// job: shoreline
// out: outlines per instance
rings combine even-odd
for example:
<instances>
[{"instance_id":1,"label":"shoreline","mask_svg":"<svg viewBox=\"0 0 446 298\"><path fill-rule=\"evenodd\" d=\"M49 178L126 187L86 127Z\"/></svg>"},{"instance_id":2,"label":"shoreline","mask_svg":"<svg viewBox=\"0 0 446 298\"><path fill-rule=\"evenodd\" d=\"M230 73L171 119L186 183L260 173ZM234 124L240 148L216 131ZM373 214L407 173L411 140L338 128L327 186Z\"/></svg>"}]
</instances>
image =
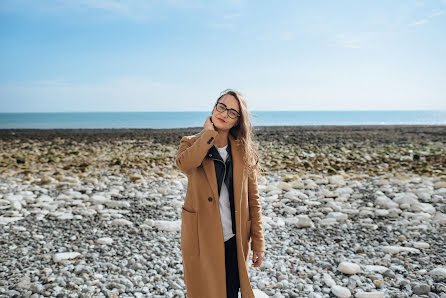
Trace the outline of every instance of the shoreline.
<instances>
[{"instance_id":1,"label":"shoreline","mask_svg":"<svg viewBox=\"0 0 446 298\"><path fill-rule=\"evenodd\" d=\"M266 132L287 133L291 132L293 136L301 132L336 132L351 131L363 133L372 132L378 132L404 134L406 133L410 135L414 134L422 133L428 136L437 136L438 140L446 143L446 125L310 125L308 126L254 126L253 128L256 135L260 141ZM52 128L48 129L30 128L22 128L0 129L0 140L2 140L19 137L34 137L36 133L40 136L50 136L54 135L73 136L92 135L96 134L105 136L110 135L130 135L134 137L143 136L156 136L160 134L180 136L195 134L202 130L202 127L188 127L186 128L165 128L161 129L155 128Z\"/></svg>"},{"instance_id":2,"label":"shoreline","mask_svg":"<svg viewBox=\"0 0 446 298\"><path fill-rule=\"evenodd\" d=\"M383 175L394 172L411 173L419 175L438 176L446 175L446 126L417 125L405 126L394 126L265 126L255 127L255 140L257 141L261 163L267 171L284 170L298 175L309 173L332 175L337 174L354 174ZM98 169L109 169L115 172L128 171L144 175L156 168L166 171L176 170L175 157L182 136L198 133L202 127L177 129L14 129L0 129L0 148L3 153L0 162L0 175L6 174L10 169L25 174L37 174L41 169L55 172L59 169L76 174L94 172Z\"/></svg>"}]
</instances>

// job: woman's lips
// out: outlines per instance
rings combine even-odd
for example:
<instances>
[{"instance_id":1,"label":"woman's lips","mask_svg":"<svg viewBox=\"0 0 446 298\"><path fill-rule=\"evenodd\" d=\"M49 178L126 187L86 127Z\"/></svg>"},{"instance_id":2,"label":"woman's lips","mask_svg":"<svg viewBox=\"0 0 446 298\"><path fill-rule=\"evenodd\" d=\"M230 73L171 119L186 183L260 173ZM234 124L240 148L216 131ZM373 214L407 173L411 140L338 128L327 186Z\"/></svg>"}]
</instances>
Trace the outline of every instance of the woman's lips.
<instances>
[{"instance_id":1,"label":"woman's lips","mask_svg":"<svg viewBox=\"0 0 446 298\"><path fill-rule=\"evenodd\" d=\"M219 120L223 122L226 122L222 119L220 118L216 118Z\"/></svg>"}]
</instances>

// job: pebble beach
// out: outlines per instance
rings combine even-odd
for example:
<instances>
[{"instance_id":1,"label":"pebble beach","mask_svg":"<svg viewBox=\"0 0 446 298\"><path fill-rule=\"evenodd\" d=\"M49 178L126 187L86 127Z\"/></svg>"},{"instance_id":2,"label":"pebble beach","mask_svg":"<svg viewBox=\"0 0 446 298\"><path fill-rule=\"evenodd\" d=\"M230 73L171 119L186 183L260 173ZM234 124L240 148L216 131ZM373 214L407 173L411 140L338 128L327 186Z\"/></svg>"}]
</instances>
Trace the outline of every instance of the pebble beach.
<instances>
[{"instance_id":1,"label":"pebble beach","mask_svg":"<svg viewBox=\"0 0 446 298\"><path fill-rule=\"evenodd\" d=\"M264 173L259 182L266 248L264 261L259 268L250 267L249 274L256 297L446 297L446 126L402 126L292 126L256 127L255 132ZM202 128L179 129L2 129L0 135L0 297L186 297L180 246L181 209L186 192L187 178L174 164L181 136L198 133Z\"/></svg>"}]
</instances>

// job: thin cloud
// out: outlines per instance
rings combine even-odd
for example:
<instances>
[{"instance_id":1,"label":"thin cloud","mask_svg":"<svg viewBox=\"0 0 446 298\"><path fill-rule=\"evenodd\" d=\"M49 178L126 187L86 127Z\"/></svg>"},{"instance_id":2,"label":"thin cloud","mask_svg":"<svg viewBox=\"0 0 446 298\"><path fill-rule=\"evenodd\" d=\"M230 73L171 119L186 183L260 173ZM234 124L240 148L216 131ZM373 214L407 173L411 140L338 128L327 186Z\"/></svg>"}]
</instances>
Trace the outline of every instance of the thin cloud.
<instances>
[{"instance_id":1,"label":"thin cloud","mask_svg":"<svg viewBox=\"0 0 446 298\"><path fill-rule=\"evenodd\" d=\"M70 84L71 83L63 79L54 79L52 80L44 80L32 81L30 84L33 86L39 86L46 87L55 86L53 87L62 86L69 86Z\"/></svg>"},{"instance_id":2,"label":"thin cloud","mask_svg":"<svg viewBox=\"0 0 446 298\"><path fill-rule=\"evenodd\" d=\"M423 19L423 20L418 21L413 24L415 25L420 25L428 23L428 20L427 19Z\"/></svg>"},{"instance_id":3,"label":"thin cloud","mask_svg":"<svg viewBox=\"0 0 446 298\"><path fill-rule=\"evenodd\" d=\"M415 22L412 24L410 25L422 25L428 23L431 19L436 17L439 16L443 15L445 12L444 10L440 9L433 9L431 14L429 15L425 18ZM445 1L446 3L446 0L444 0Z\"/></svg>"},{"instance_id":4,"label":"thin cloud","mask_svg":"<svg viewBox=\"0 0 446 298\"><path fill-rule=\"evenodd\" d=\"M223 18L228 19L240 17L242 15L239 13L234 13L230 14L227 14L223 16Z\"/></svg>"},{"instance_id":5,"label":"thin cloud","mask_svg":"<svg viewBox=\"0 0 446 298\"><path fill-rule=\"evenodd\" d=\"M433 9L433 13L429 16L431 18L437 16L442 15L444 14L444 10L438 9L434 10Z\"/></svg>"},{"instance_id":6,"label":"thin cloud","mask_svg":"<svg viewBox=\"0 0 446 298\"><path fill-rule=\"evenodd\" d=\"M341 33L343 34L337 34L335 37L334 43L333 41L330 45L331 46L338 46L346 48L352 48L357 49L355 48L360 48L360 43L359 45L360 39L358 38L354 38L350 35L352 34Z\"/></svg>"},{"instance_id":7,"label":"thin cloud","mask_svg":"<svg viewBox=\"0 0 446 298\"><path fill-rule=\"evenodd\" d=\"M91 12L95 13L95 18L108 17L129 19L133 21L145 21L153 18L157 18L160 10L162 10L166 7L170 9L186 9L199 8L202 6L199 1L168 0L164 1L146 0L54 0L42 0L38 1L26 0L0 0L0 11L8 13L17 13L58 16L69 14L82 14Z\"/></svg>"}]
</instances>

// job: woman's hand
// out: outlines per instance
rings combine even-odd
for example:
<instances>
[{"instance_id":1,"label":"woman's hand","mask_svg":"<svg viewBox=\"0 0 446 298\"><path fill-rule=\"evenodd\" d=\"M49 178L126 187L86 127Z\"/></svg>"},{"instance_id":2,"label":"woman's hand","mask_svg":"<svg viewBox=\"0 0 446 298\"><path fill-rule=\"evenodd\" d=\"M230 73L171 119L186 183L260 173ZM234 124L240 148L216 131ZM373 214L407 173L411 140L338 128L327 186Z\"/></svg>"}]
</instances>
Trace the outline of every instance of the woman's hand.
<instances>
[{"instance_id":1,"label":"woman's hand","mask_svg":"<svg viewBox=\"0 0 446 298\"><path fill-rule=\"evenodd\" d=\"M253 267L259 267L261 264L264 258L264 252L262 251L253 251L253 257L252 259L253 263Z\"/></svg>"},{"instance_id":2,"label":"woman's hand","mask_svg":"<svg viewBox=\"0 0 446 298\"><path fill-rule=\"evenodd\" d=\"M204 122L203 128L207 130L215 130L213 123L211 120L211 117L213 116L208 116L206 119L205 124Z\"/></svg>"}]
</instances>

